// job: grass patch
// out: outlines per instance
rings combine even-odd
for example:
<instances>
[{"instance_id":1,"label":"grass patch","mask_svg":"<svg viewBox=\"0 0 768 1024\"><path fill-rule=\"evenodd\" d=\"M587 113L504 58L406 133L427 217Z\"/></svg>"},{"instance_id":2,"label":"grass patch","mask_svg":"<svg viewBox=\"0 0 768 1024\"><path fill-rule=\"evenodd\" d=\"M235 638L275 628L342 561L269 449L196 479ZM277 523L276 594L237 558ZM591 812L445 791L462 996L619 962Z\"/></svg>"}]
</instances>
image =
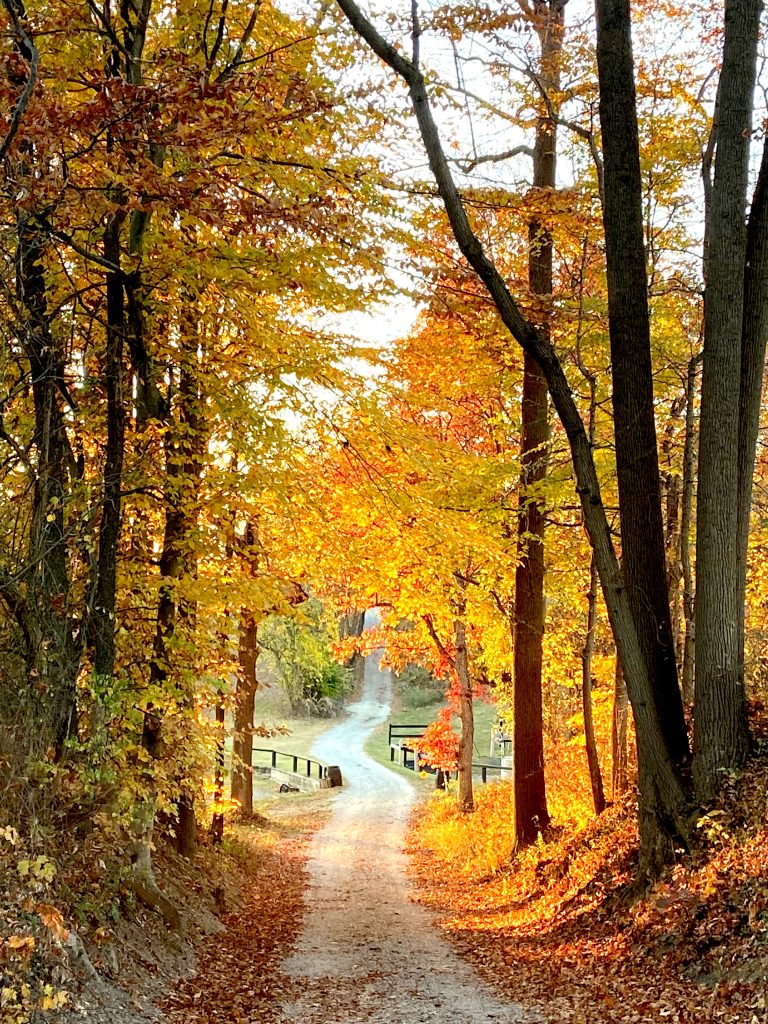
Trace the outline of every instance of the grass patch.
<instances>
[{"instance_id":1,"label":"grass patch","mask_svg":"<svg viewBox=\"0 0 768 1024\"><path fill-rule=\"evenodd\" d=\"M416 686L396 680L394 706L389 720L373 732L365 746L366 753L379 763L407 777L428 791L434 787L432 776L425 780L411 770L403 768L390 760L390 749L388 739L388 724L416 724L427 725L436 719L440 710L445 706L444 694L434 687ZM477 699L474 704L475 738L473 761L484 761L488 758L491 728L498 716L496 704ZM453 725L458 731L458 719Z\"/></svg>"}]
</instances>

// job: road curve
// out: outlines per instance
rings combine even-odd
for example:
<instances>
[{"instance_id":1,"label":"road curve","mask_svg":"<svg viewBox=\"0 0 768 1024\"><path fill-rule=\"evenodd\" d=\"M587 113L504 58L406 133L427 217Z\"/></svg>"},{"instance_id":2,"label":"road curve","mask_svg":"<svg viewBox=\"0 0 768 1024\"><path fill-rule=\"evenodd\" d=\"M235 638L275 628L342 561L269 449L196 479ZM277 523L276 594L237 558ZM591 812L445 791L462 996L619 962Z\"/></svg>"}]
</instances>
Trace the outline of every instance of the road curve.
<instances>
[{"instance_id":1,"label":"road curve","mask_svg":"<svg viewBox=\"0 0 768 1024\"><path fill-rule=\"evenodd\" d=\"M542 1019L516 1004L501 1001L441 937L428 910L411 902L402 846L408 816L415 794L408 780L373 761L362 749L371 731L389 717L392 694L391 672L380 669L378 653L367 657L361 700L348 708L348 717L318 740L311 753L319 759L341 767L346 787L336 796L328 823L314 838L308 865L310 876L303 929L293 953L282 964L283 973L291 976L292 1002L283 1004L284 1020L304 1024L456 1024L487 1024L498 1020L511 1024L532 1024Z\"/></svg>"}]
</instances>

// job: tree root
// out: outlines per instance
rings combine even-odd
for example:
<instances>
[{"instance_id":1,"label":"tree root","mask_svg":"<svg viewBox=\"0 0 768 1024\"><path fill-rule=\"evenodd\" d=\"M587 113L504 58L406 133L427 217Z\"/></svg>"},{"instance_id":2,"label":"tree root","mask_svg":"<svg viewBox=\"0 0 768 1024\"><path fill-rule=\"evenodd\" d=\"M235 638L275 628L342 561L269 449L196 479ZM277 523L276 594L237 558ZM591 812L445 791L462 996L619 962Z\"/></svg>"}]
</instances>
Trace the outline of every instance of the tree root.
<instances>
[{"instance_id":1,"label":"tree root","mask_svg":"<svg viewBox=\"0 0 768 1024\"><path fill-rule=\"evenodd\" d=\"M130 881L131 890L138 900L146 907L159 912L169 927L174 931L183 934L183 926L180 912L171 899L163 893L156 883L153 878L148 877L144 872L139 873L135 872Z\"/></svg>"}]
</instances>

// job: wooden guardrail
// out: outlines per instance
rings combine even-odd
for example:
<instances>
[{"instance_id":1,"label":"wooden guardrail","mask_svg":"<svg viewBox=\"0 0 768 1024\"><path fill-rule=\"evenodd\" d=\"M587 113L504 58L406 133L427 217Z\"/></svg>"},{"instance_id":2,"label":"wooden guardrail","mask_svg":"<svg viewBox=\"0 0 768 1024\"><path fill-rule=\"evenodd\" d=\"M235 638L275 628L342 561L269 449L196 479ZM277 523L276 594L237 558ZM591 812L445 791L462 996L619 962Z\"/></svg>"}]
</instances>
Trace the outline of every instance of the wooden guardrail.
<instances>
[{"instance_id":1,"label":"wooden guardrail","mask_svg":"<svg viewBox=\"0 0 768 1024\"><path fill-rule=\"evenodd\" d=\"M427 729L427 724L389 723L388 727L388 740L390 752L390 759L393 763L397 754L399 765L417 771L419 767L419 754L413 748L403 741L409 739L419 739ZM407 755L412 754L410 761Z\"/></svg>"},{"instance_id":2,"label":"wooden guardrail","mask_svg":"<svg viewBox=\"0 0 768 1024\"><path fill-rule=\"evenodd\" d=\"M314 790L324 788L331 788L342 785L342 776L338 766L329 766L315 759L299 755L287 753L270 748L253 747L253 754L266 754L268 763L264 765L253 764L254 769L268 770L272 779L283 784L292 789Z\"/></svg>"}]
</instances>

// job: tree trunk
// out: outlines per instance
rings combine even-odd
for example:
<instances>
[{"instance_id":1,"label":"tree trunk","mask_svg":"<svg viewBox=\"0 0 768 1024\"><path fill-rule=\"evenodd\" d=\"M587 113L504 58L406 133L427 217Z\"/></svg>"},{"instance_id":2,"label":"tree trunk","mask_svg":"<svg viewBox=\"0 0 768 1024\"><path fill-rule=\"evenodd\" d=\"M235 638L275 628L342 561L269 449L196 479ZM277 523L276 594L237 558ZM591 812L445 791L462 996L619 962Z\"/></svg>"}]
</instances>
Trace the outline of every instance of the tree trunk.
<instances>
[{"instance_id":1,"label":"tree trunk","mask_svg":"<svg viewBox=\"0 0 768 1024\"><path fill-rule=\"evenodd\" d=\"M662 480L662 495L665 512L664 522L667 581L670 606L672 637L679 680L682 667L681 601L680 586L683 574L680 558L680 537L683 481L673 465L673 445L677 422L685 411L687 391L672 400L670 412L670 419L662 440L662 453L665 470Z\"/></svg>"},{"instance_id":2,"label":"tree trunk","mask_svg":"<svg viewBox=\"0 0 768 1024\"><path fill-rule=\"evenodd\" d=\"M253 734L255 699L258 686L256 667L259 654L256 619L250 612L244 611L241 616L238 655L239 664L234 716L231 792L232 799L238 801L242 817L250 817L253 813Z\"/></svg>"},{"instance_id":3,"label":"tree trunk","mask_svg":"<svg viewBox=\"0 0 768 1024\"><path fill-rule=\"evenodd\" d=\"M343 616L340 623L339 631L341 639L352 636L360 637L364 631L365 612L357 609L350 609ZM364 668L364 659L359 651L355 651L345 664L352 670L355 687L363 682Z\"/></svg>"},{"instance_id":4,"label":"tree trunk","mask_svg":"<svg viewBox=\"0 0 768 1024\"><path fill-rule=\"evenodd\" d=\"M622 671L620 659L617 652L615 670L612 739L612 800L615 801L628 790L628 758L627 741L628 719L628 699L627 690Z\"/></svg>"},{"instance_id":5,"label":"tree trunk","mask_svg":"<svg viewBox=\"0 0 768 1024\"><path fill-rule=\"evenodd\" d=\"M223 842L224 830L224 812L222 807L224 796L224 741L225 709L223 699L223 693L219 691L216 707L216 723L218 727L216 747L216 767L214 793L214 804L210 830L210 836L214 845L219 845ZM251 801L251 814L252 812L252 799Z\"/></svg>"},{"instance_id":6,"label":"tree trunk","mask_svg":"<svg viewBox=\"0 0 768 1024\"><path fill-rule=\"evenodd\" d=\"M69 490L71 453L61 402L70 401L57 344L50 330L44 264L45 239L31 214L20 212L17 219L16 288L26 317L23 342L30 369L35 416L34 447L36 453L32 515L29 531L27 563L23 579L26 590L24 597L27 625L27 667L38 737L43 747L53 746L59 758L69 737L75 732L77 721L76 685L82 650L82 630L75 630L68 571L65 505ZM27 173L22 163L16 173L21 181Z\"/></svg>"},{"instance_id":7,"label":"tree trunk","mask_svg":"<svg viewBox=\"0 0 768 1024\"><path fill-rule=\"evenodd\" d=\"M695 445L696 441L695 414L696 378L701 359L700 355L691 358L688 365L686 388L686 415L681 506L680 545L680 560L683 582L683 605L684 631L682 665L682 693L685 706L690 708L694 700L695 628L694 601L694 588L691 564L690 539L695 478Z\"/></svg>"},{"instance_id":8,"label":"tree trunk","mask_svg":"<svg viewBox=\"0 0 768 1024\"><path fill-rule=\"evenodd\" d=\"M98 569L92 620L94 655L94 672L105 679L114 675L116 650L115 646L118 542L121 528L121 497L126 415L125 411L123 353L125 330L124 298L122 274L113 271L106 275L107 318L104 375L107 404L107 442L105 451L102 512L99 530ZM120 232L125 213L116 212L110 216L104 235L103 245L105 258L118 268L121 263Z\"/></svg>"},{"instance_id":9,"label":"tree trunk","mask_svg":"<svg viewBox=\"0 0 768 1024\"><path fill-rule=\"evenodd\" d=\"M459 787L458 801L459 809L464 812L472 812L474 808L472 769L474 742L474 725L472 689L469 668L465 624L462 617L463 603L454 624L455 654L455 668L459 687L461 732L459 744L458 763Z\"/></svg>"},{"instance_id":10,"label":"tree trunk","mask_svg":"<svg viewBox=\"0 0 768 1024\"><path fill-rule=\"evenodd\" d=\"M723 57L718 94L715 171L711 193L704 320L704 339L697 509L695 727L694 776L698 797L705 800L713 797L722 770L738 768L745 762L749 749L739 631L743 618L739 610L739 410L747 232L745 219L751 127L761 0L726 0Z\"/></svg>"},{"instance_id":11,"label":"tree trunk","mask_svg":"<svg viewBox=\"0 0 768 1024\"><path fill-rule=\"evenodd\" d=\"M178 392L175 399L175 416L168 425L165 436L166 469L165 524L159 567L161 580L150 674L151 688L163 685L173 673L173 654L171 641L178 642L177 627L181 624L188 635L194 631L193 608L177 600L178 581L197 573L197 557L194 545L194 534L197 527L202 466L208 438L204 396L200 393L199 341L193 297L190 293L184 308L184 321L180 332ZM183 856L193 857L196 845L196 826L194 810L194 794L183 789L178 804L177 848ZM188 636L188 650L194 649L192 638ZM187 693L187 702L190 707L194 695ZM155 715L159 731L162 719ZM159 733L152 743L157 744Z\"/></svg>"},{"instance_id":12,"label":"tree trunk","mask_svg":"<svg viewBox=\"0 0 768 1024\"><path fill-rule=\"evenodd\" d=\"M515 768L514 773L517 842L521 844L532 843L549 822L545 782L542 700L542 645L545 622L544 601L544 544L545 518L538 490L547 470L549 433L547 383L539 366L530 355L524 354L523 394L521 408L521 472L519 492L518 538L515 583L513 718ZM540 2L534 5L541 50L539 80L548 94L559 89L563 28L563 2ZM547 228L535 217L529 224L529 284L532 294L550 299L553 286L553 243ZM556 185L556 124L547 110L538 118L533 156L533 188L553 190ZM548 311L543 315L542 333L549 338Z\"/></svg>"},{"instance_id":13,"label":"tree trunk","mask_svg":"<svg viewBox=\"0 0 768 1024\"><path fill-rule=\"evenodd\" d=\"M604 811L606 805L597 748L594 725L592 699L592 659L594 648L594 639L597 617L597 594L598 578L594 555L590 565L590 583L587 597L588 601L587 626L584 647L582 653L582 695L586 750L595 813L599 815Z\"/></svg>"},{"instance_id":14,"label":"tree trunk","mask_svg":"<svg viewBox=\"0 0 768 1024\"><path fill-rule=\"evenodd\" d=\"M740 644L739 667L744 674L745 608L749 533L756 446L759 426L768 326L768 146L764 143L759 174L752 202L748 224L745 281L745 300L742 335L739 418L738 475L738 535L737 608L740 618L738 630Z\"/></svg>"},{"instance_id":15,"label":"tree trunk","mask_svg":"<svg viewBox=\"0 0 768 1024\"><path fill-rule=\"evenodd\" d=\"M615 441L620 512L623 569L627 587L627 596L644 660L650 675L655 707L667 751L674 764L681 767L689 760L689 743L678 682L667 587L666 566L654 404L642 207L642 191L629 5L629 0L597 0L597 50L605 191L604 212Z\"/></svg>"}]
</instances>

